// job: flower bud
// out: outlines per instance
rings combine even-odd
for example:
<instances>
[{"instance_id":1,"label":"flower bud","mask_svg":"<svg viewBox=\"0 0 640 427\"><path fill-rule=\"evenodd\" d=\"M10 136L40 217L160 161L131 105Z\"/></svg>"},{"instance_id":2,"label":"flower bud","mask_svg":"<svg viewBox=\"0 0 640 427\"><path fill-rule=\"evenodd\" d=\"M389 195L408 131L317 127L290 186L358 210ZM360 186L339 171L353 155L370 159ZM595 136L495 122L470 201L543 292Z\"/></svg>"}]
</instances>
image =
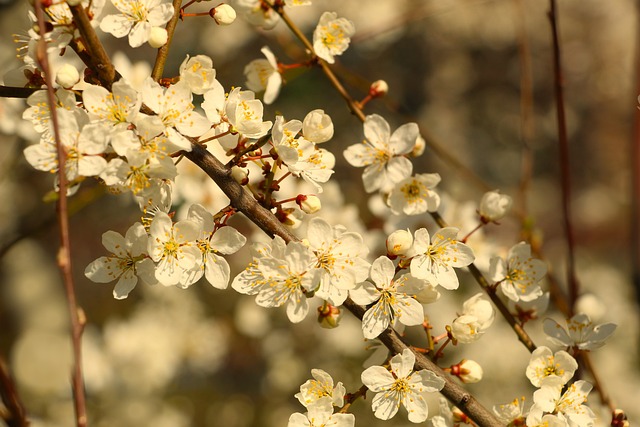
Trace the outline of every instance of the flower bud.
<instances>
[{"instance_id":1,"label":"flower bud","mask_svg":"<svg viewBox=\"0 0 640 427\"><path fill-rule=\"evenodd\" d=\"M331 139L334 133L334 127L330 116L324 113L325 112L319 108L308 113L303 121L303 126L302 131L304 138L316 144L325 142Z\"/></svg>"},{"instance_id":2,"label":"flower bud","mask_svg":"<svg viewBox=\"0 0 640 427\"><path fill-rule=\"evenodd\" d=\"M321 204L320 200L317 196L313 195L298 195L296 198L296 202L303 212L308 213L306 214L311 214L315 213L321 209Z\"/></svg>"},{"instance_id":3,"label":"flower bud","mask_svg":"<svg viewBox=\"0 0 640 427\"><path fill-rule=\"evenodd\" d=\"M244 185L248 184L248 171L247 169L235 166L236 167L233 167L231 172L232 176L239 184Z\"/></svg>"},{"instance_id":4,"label":"flower bud","mask_svg":"<svg viewBox=\"0 0 640 427\"><path fill-rule=\"evenodd\" d=\"M342 313L340 309L327 303L322 306L318 307L318 321L321 327L328 329L336 328L339 324L339 322L342 316Z\"/></svg>"},{"instance_id":5,"label":"flower bud","mask_svg":"<svg viewBox=\"0 0 640 427\"><path fill-rule=\"evenodd\" d=\"M421 156L424 152L426 147L426 142L423 137L419 135L412 150L409 155L411 157L417 157Z\"/></svg>"},{"instance_id":6,"label":"flower bud","mask_svg":"<svg viewBox=\"0 0 640 427\"><path fill-rule=\"evenodd\" d=\"M383 80L377 80L371 84L369 91L369 95L372 97L380 97L385 96L388 92L389 88L387 83Z\"/></svg>"},{"instance_id":7,"label":"flower bud","mask_svg":"<svg viewBox=\"0 0 640 427\"><path fill-rule=\"evenodd\" d=\"M236 17L236 11L228 4L223 3L210 10L209 14L215 21L219 25L230 25L235 21Z\"/></svg>"},{"instance_id":8,"label":"flower bud","mask_svg":"<svg viewBox=\"0 0 640 427\"><path fill-rule=\"evenodd\" d=\"M459 377L464 383L477 383L482 379L483 375L483 369L476 361L463 359L460 363L450 366L450 373L455 376Z\"/></svg>"},{"instance_id":9,"label":"flower bud","mask_svg":"<svg viewBox=\"0 0 640 427\"><path fill-rule=\"evenodd\" d=\"M484 223L494 222L505 216L512 206L512 200L511 196L500 194L498 190L485 193L482 198L480 203L479 212L481 219Z\"/></svg>"},{"instance_id":10,"label":"flower bud","mask_svg":"<svg viewBox=\"0 0 640 427\"><path fill-rule=\"evenodd\" d=\"M80 78L79 72L75 67L70 64L66 63L60 67L57 71L56 76L56 83L65 89L69 89L79 82Z\"/></svg>"},{"instance_id":11,"label":"flower bud","mask_svg":"<svg viewBox=\"0 0 640 427\"><path fill-rule=\"evenodd\" d=\"M397 230L390 234L386 241L387 253L391 255L395 255L397 256L406 254L413 244L413 238L412 233L408 230Z\"/></svg>"},{"instance_id":12,"label":"flower bud","mask_svg":"<svg viewBox=\"0 0 640 427\"><path fill-rule=\"evenodd\" d=\"M165 28L159 27L152 27L150 31L148 43L153 48L159 48L163 46L167 43L168 38L168 34Z\"/></svg>"}]
</instances>

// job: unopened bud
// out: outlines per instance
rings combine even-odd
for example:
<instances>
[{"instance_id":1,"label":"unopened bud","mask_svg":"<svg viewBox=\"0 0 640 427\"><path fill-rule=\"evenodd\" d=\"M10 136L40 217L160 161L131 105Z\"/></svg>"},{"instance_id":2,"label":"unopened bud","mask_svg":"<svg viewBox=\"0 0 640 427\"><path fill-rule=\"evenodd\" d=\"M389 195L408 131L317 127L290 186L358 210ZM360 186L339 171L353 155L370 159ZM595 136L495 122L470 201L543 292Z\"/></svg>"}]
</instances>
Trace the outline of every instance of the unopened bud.
<instances>
[{"instance_id":1,"label":"unopened bud","mask_svg":"<svg viewBox=\"0 0 640 427\"><path fill-rule=\"evenodd\" d=\"M467 383L477 383L482 379L483 375L483 369L476 361L463 359L460 363L450 366L450 372L451 374L458 377L462 382Z\"/></svg>"},{"instance_id":2,"label":"unopened bud","mask_svg":"<svg viewBox=\"0 0 640 427\"><path fill-rule=\"evenodd\" d=\"M166 29L161 27L152 27L149 34L149 38L148 43L153 48L159 48L163 46L167 43L168 39L168 34Z\"/></svg>"},{"instance_id":3,"label":"unopened bud","mask_svg":"<svg viewBox=\"0 0 640 427\"><path fill-rule=\"evenodd\" d=\"M239 184L244 185L248 184L248 172L246 169L239 167L235 166L237 167L233 167L231 172L232 176Z\"/></svg>"},{"instance_id":4,"label":"unopened bud","mask_svg":"<svg viewBox=\"0 0 640 427\"><path fill-rule=\"evenodd\" d=\"M228 4L223 3L210 10L209 14L215 21L219 25L229 25L233 23L236 18L236 11Z\"/></svg>"},{"instance_id":5,"label":"unopened bud","mask_svg":"<svg viewBox=\"0 0 640 427\"><path fill-rule=\"evenodd\" d=\"M318 321L321 327L328 329L336 328L339 324L339 322L342 316L342 313L340 309L327 303L322 306L318 307Z\"/></svg>"},{"instance_id":6,"label":"unopened bud","mask_svg":"<svg viewBox=\"0 0 640 427\"><path fill-rule=\"evenodd\" d=\"M334 126L331 117L319 108L308 113L304 118L302 132L305 139L317 144L325 142L331 139L334 133Z\"/></svg>"},{"instance_id":7,"label":"unopened bud","mask_svg":"<svg viewBox=\"0 0 640 427\"><path fill-rule=\"evenodd\" d=\"M397 256L401 255L405 255L413 245L413 236L409 230L397 230L389 235L386 241L387 252L388 254Z\"/></svg>"},{"instance_id":8,"label":"unopened bud","mask_svg":"<svg viewBox=\"0 0 640 427\"><path fill-rule=\"evenodd\" d=\"M501 194L497 191L490 191L484 194L480 202L479 213L481 217L481 221L485 223L497 221L498 220L505 216L512 206L512 199L510 196Z\"/></svg>"},{"instance_id":9,"label":"unopened bud","mask_svg":"<svg viewBox=\"0 0 640 427\"><path fill-rule=\"evenodd\" d=\"M615 409L613 413L611 424L612 427L628 427L631 425L630 424L624 411L620 409Z\"/></svg>"},{"instance_id":10,"label":"unopened bud","mask_svg":"<svg viewBox=\"0 0 640 427\"><path fill-rule=\"evenodd\" d=\"M308 214L312 214L318 212L321 208L321 204L320 200L317 196L313 195L298 195L296 198L296 202L303 212Z\"/></svg>"},{"instance_id":11,"label":"unopened bud","mask_svg":"<svg viewBox=\"0 0 640 427\"><path fill-rule=\"evenodd\" d=\"M56 76L56 83L60 86L66 89L69 89L79 82L80 78L79 72L75 67L70 64L66 63L60 67L57 71Z\"/></svg>"},{"instance_id":12,"label":"unopened bud","mask_svg":"<svg viewBox=\"0 0 640 427\"><path fill-rule=\"evenodd\" d=\"M421 135L419 135L412 150L410 154L410 157L418 157L422 155L424 153L426 145L426 141L424 139Z\"/></svg>"},{"instance_id":13,"label":"unopened bud","mask_svg":"<svg viewBox=\"0 0 640 427\"><path fill-rule=\"evenodd\" d=\"M388 92L389 88L387 83L383 80L377 80L371 84L369 91L369 95L372 97L380 97L385 96Z\"/></svg>"}]
</instances>

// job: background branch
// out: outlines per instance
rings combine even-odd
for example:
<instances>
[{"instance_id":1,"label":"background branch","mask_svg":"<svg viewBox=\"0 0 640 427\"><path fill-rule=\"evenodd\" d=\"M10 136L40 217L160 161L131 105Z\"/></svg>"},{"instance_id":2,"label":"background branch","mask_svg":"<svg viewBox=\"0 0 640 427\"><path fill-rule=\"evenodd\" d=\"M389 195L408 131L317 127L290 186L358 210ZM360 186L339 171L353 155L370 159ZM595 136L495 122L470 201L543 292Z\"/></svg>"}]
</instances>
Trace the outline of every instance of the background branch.
<instances>
[{"instance_id":1,"label":"background branch","mask_svg":"<svg viewBox=\"0 0 640 427\"><path fill-rule=\"evenodd\" d=\"M47 96L54 139L57 151L58 169L58 221L61 243L58 254L58 264L62 273L65 289L70 318L73 353L72 386L76 423L77 427L87 427L86 401L82 367L82 337L85 321L83 311L77 306L72 270L72 263L69 224L68 217L67 196L68 184L66 174L66 161L67 154L61 142L56 110L57 105L53 87L51 71L48 59L47 50L44 34L46 33L43 6L40 0L36 0L34 5L41 36L38 41L37 52L37 58L41 67L47 86ZM103 66L98 69L104 71L108 68ZM87 18L83 8L81 15ZM114 75L109 76L112 80Z\"/></svg>"}]
</instances>

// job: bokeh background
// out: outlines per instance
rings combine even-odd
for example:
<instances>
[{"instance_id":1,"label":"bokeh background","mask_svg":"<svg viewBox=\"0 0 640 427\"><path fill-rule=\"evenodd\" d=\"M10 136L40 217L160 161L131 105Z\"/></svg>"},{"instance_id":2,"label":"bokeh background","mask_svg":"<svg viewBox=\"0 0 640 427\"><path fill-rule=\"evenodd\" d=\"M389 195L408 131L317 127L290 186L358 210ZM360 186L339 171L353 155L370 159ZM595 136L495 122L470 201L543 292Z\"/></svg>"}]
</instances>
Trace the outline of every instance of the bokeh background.
<instances>
[{"instance_id":1,"label":"bokeh background","mask_svg":"<svg viewBox=\"0 0 640 427\"><path fill-rule=\"evenodd\" d=\"M548 2L541 0L313 0L313 5L289 10L292 18L309 36L323 10L331 10L354 21L357 35L333 68L355 98L363 98L372 80L386 79L390 95L367 105L365 112L382 114L394 128L409 121L417 121L428 144L425 154L415 160L415 172L440 172L444 219L468 231L473 228L478 201L485 190L498 188L516 199L516 214L470 239L482 266L522 239L520 216L524 214L555 278L564 285L567 250L563 234ZM305 412L293 396L314 367L325 369L352 392L359 388L362 365L371 353L356 321L346 314L338 330L319 329L312 314L302 324L291 325L282 311L259 309L252 298L199 283L188 289L137 287L124 302L112 299L112 286L92 283L83 277L84 266L105 253L99 239L107 229L123 233L140 215L129 197L104 194L98 185L87 182L72 200L72 244L78 300L89 321L84 335L85 369L91 426L283 426L292 412ZM619 327L607 346L592 353L605 390L634 423L640 420L638 343L639 325L637 295L632 278L638 266L634 261L633 215L633 127L638 115L635 62L638 12L632 0L561 0L559 10L571 162L573 221L576 236L577 272L584 294L579 306L598 323L615 322ZM67 309L55 258L58 245L53 204L46 201L53 177L35 171L24 161L22 150L38 138L21 117L24 101L0 98L0 354L7 361L34 427L73 425L73 409L69 384L70 350ZM336 174L324 191L322 217L364 234L374 257L380 255L385 233L398 227L434 226L425 218L387 218L376 198L369 199L362 189L361 170L348 167L341 154L345 147L362 140L362 127L318 69L287 71L286 83L276 103L265 107L265 119L272 120L276 112L301 120L311 109L322 108L333 117L336 137L324 146L337 156ZM179 23L165 75L175 75L185 55L207 54L213 58L218 80L227 88L245 85L243 70L248 61L261 57L260 47L268 45L283 64L304 61L305 51L281 22L269 32L252 27L240 18L230 27L219 27L203 16ZM443 367L467 357L479 361L485 369L484 381L468 387L487 407L533 393L523 373L530 355L500 319L478 343L448 350ZM12 34L26 34L28 1L0 4L0 72L19 67ZM176 188L178 210L198 200L214 210L227 205L223 195L194 167L184 163ZM131 49L125 41L103 34L107 51L117 56L119 71L143 75L155 58L152 48ZM439 304L427 307L430 318L441 329L454 318L464 299L480 291L471 278L461 272L461 290L444 294ZM384 425L371 414L369 401L354 404L357 425ZM233 224L256 240L266 238L238 217ZM231 259L232 271L238 273L250 258L246 250ZM546 344L539 321L526 326L537 344ZM589 402L602 417L598 426L609 422L594 391ZM312 190L294 184L282 191L291 195ZM386 425L408 425L402 413ZM416 331L407 331L418 343L422 339ZM552 309L547 315L559 320L561 315ZM202 2L201 11L216 6ZM430 410L437 412L436 396Z\"/></svg>"}]
</instances>

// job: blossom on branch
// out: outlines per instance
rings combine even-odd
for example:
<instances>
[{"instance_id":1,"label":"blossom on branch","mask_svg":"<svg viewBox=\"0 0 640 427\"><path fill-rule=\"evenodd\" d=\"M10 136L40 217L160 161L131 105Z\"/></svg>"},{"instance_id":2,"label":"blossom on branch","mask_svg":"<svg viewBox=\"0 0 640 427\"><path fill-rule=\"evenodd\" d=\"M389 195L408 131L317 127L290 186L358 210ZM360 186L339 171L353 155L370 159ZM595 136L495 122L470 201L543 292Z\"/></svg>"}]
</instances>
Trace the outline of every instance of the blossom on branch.
<instances>
[{"instance_id":1,"label":"blossom on branch","mask_svg":"<svg viewBox=\"0 0 640 427\"><path fill-rule=\"evenodd\" d=\"M149 40L153 28L162 27L170 20L174 13L174 9L171 3L163 2L160 0L111 0L113 4L121 14L108 15L103 18L100 24L100 29L111 34L117 38L121 38L128 35L129 45L135 48L140 46Z\"/></svg>"},{"instance_id":2,"label":"blossom on branch","mask_svg":"<svg viewBox=\"0 0 640 427\"><path fill-rule=\"evenodd\" d=\"M357 303L364 306L374 303L365 313L362 320L362 328L365 339L373 339L380 335L388 326L392 326L396 320L408 327L424 323L424 311L422 305L413 296L419 293L429 284L425 281L405 274L394 280L395 272L395 266L389 258L383 256L376 259L371 266L370 277L373 283L363 282L355 289L349 292L352 299Z\"/></svg>"},{"instance_id":3,"label":"blossom on branch","mask_svg":"<svg viewBox=\"0 0 640 427\"><path fill-rule=\"evenodd\" d=\"M469 246L457 240L458 229L454 227L447 227L440 229L431 239L426 228L416 229L412 251L416 254L411 261L410 268L411 274L418 278L427 280L433 285L439 285L449 290L457 289L460 283L453 268L458 268L467 266L473 262L475 258L473 251Z\"/></svg>"},{"instance_id":4,"label":"blossom on branch","mask_svg":"<svg viewBox=\"0 0 640 427\"><path fill-rule=\"evenodd\" d=\"M442 389L445 384L444 380L432 372L427 370L414 371L415 357L411 350L405 348L401 354L396 354L390 361L391 372L382 366L373 366L366 369L361 376L362 381L372 392L376 393L372 400L372 409L376 417L383 420L387 420L395 416L401 404L407 410L409 422L418 423L424 422L428 416L428 408L426 400L426 394L436 392Z\"/></svg>"},{"instance_id":5,"label":"blossom on branch","mask_svg":"<svg viewBox=\"0 0 640 427\"><path fill-rule=\"evenodd\" d=\"M366 193L370 193L379 190L385 192L391 191L395 184L410 176L412 172L412 162L405 156L412 151L419 136L418 127L415 123L404 124L391 134L390 127L386 120L381 116L374 114L366 117L364 124L364 130L365 140L361 143L350 146L344 152L344 156L348 163L356 167L365 167L362 177Z\"/></svg>"},{"instance_id":6,"label":"blossom on branch","mask_svg":"<svg viewBox=\"0 0 640 427\"><path fill-rule=\"evenodd\" d=\"M329 63L335 63L334 56L341 55L348 47L350 42L350 38L355 32L355 27L352 21L345 18L338 18L336 12L324 12L321 17L314 31L313 38L313 47L317 56Z\"/></svg>"},{"instance_id":7,"label":"blossom on branch","mask_svg":"<svg viewBox=\"0 0 640 427\"><path fill-rule=\"evenodd\" d=\"M154 264L147 254L147 244L148 238L147 233L142 224L136 223L127 230L125 237L114 231L108 231L103 234L102 239L103 246L112 254L98 258L87 266L84 273L87 278L98 283L106 283L117 280L113 293L114 299L125 299L135 286L140 278L144 283L153 284L157 283L154 274Z\"/></svg>"}]
</instances>

